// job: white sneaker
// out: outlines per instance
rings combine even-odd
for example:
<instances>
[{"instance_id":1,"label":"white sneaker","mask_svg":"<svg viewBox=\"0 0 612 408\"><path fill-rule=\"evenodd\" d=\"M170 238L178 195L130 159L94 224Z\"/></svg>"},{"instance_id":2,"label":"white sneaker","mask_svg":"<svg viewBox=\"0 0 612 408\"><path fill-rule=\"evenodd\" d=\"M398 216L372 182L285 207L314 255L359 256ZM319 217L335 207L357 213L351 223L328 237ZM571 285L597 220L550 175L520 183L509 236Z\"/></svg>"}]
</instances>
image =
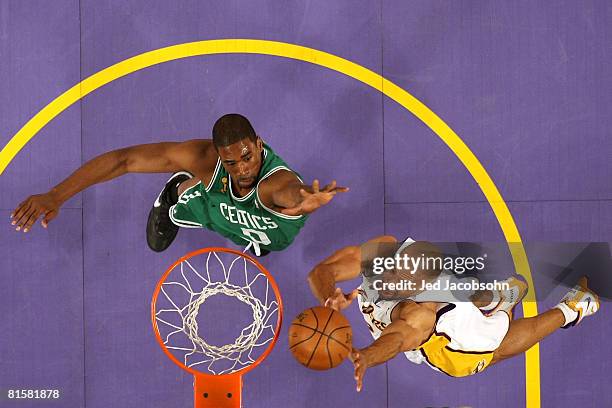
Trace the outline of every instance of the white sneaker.
<instances>
[{"instance_id":1,"label":"white sneaker","mask_svg":"<svg viewBox=\"0 0 612 408\"><path fill-rule=\"evenodd\" d=\"M508 283L510 289L502 291L498 291L500 299L499 303L492 310L482 311L486 316L490 316L499 311L503 311L510 314L515 306L525 297L528 291L528 287L527 283L515 276L513 276L503 281L498 282L501 283Z\"/></svg>"},{"instance_id":2,"label":"white sneaker","mask_svg":"<svg viewBox=\"0 0 612 408\"><path fill-rule=\"evenodd\" d=\"M584 317L589 316L597 312L600 306L600 301L598 296L587 287L587 277L582 277L574 287L567 293L556 307L564 314L565 322L562 328L568 328L577 325Z\"/></svg>"}]
</instances>

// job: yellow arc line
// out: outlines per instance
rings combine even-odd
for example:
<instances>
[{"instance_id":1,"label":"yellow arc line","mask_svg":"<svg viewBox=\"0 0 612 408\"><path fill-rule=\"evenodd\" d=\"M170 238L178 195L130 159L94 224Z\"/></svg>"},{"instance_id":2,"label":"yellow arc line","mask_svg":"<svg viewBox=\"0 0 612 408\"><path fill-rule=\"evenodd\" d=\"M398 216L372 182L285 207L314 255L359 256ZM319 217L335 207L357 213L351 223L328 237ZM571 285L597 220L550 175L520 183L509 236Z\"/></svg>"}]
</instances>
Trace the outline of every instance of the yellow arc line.
<instances>
[{"instance_id":1,"label":"yellow arc line","mask_svg":"<svg viewBox=\"0 0 612 408\"><path fill-rule=\"evenodd\" d=\"M311 63L339 72L366 84L379 91L405 108L426 124L454 153L463 164L480 187L492 209L508 243L516 271L525 277L531 289L528 296L522 303L524 317L531 317L537 315L537 305L535 301L535 292L526 253L519 233L509 209L491 178L474 154L455 132L440 118L426 106L406 91L380 75L362 66L337 56L314 49L287 43L263 40L245 39L223 39L193 42L175 45L147 52L122 61L98 72L82 81L66 91L46 106L33 117L20 129L0 152L0 175L22 148L50 121L74 103L88 94L110 82L134 72L154 65L178 59L194 56L220 54L261 54L293 59ZM526 352L526 407L531 408L540 408L540 377L539 348L537 344Z\"/></svg>"}]
</instances>

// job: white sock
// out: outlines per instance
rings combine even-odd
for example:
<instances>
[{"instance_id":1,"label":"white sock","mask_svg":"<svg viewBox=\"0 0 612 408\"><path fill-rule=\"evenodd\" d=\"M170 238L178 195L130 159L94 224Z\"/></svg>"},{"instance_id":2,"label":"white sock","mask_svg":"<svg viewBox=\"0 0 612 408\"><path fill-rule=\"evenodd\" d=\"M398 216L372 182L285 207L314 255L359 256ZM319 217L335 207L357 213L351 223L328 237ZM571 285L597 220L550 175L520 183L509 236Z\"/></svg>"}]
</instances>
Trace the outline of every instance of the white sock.
<instances>
[{"instance_id":1,"label":"white sock","mask_svg":"<svg viewBox=\"0 0 612 408\"><path fill-rule=\"evenodd\" d=\"M562 302L555 306L555 308L559 309L563 314L565 318L565 322L563 326L566 326L571 323L575 321L578 317L578 313L570 308L568 305Z\"/></svg>"}]
</instances>

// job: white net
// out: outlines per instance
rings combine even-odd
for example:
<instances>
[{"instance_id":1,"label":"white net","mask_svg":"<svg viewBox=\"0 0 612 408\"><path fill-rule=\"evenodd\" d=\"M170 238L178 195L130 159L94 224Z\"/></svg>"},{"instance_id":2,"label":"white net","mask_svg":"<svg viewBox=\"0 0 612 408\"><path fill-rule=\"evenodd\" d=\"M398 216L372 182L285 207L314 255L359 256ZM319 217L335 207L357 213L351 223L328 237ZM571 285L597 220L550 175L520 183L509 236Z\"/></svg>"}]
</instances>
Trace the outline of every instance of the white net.
<instances>
[{"instance_id":1,"label":"white net","mask_svg":"<svg viewBox=\"0 0 612 408\"><path fill-rule=\"evenodd\" d=\"M279 315L279 304L268 279L255 264L245 257L231 253L213 251L197 255L182 262L173 269L165 280L157 297L155 315L160 336L167 349L188 367L212 374L229 374L245 368L256 361L274 338Z\"/></svg>"}]
</instances>

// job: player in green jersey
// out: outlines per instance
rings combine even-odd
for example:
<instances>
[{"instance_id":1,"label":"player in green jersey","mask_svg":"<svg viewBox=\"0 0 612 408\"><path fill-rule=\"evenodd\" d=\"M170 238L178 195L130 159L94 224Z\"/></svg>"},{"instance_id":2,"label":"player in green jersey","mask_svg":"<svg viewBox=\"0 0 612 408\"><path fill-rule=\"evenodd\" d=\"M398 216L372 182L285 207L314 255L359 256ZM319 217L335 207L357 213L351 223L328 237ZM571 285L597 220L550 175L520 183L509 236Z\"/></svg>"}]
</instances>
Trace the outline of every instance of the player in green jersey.
<instances>
[{"instance_id":1,"label":"player in green jersey","mask_svg":"<svg viewBox=\"0 0 612 408\"><path fill-rule=\"evenodd\" d=\"M258 255L281 250L290 245L310 213L331 201L337 192L346 192L347 188L337 187L335 181L321 189L316 179L311 186L304 184L298 174L292 171L256 134L248 120L239 114L228 114L220 118L213 127L213 139L138 145L105 153L88 162L47 193L30 196L20 204L11 215L12 221L18 231L28 232L39 217L44 228L56 217L62 204L77 193L94 184L110 180L127 173L154 173L171 172L175 173L158 196L150 212L147 227L147 242L154 251L163 251L172 243L180 227L205 228L215 231L237 244L249 247Z\"/></svg>"}]
</instances>

